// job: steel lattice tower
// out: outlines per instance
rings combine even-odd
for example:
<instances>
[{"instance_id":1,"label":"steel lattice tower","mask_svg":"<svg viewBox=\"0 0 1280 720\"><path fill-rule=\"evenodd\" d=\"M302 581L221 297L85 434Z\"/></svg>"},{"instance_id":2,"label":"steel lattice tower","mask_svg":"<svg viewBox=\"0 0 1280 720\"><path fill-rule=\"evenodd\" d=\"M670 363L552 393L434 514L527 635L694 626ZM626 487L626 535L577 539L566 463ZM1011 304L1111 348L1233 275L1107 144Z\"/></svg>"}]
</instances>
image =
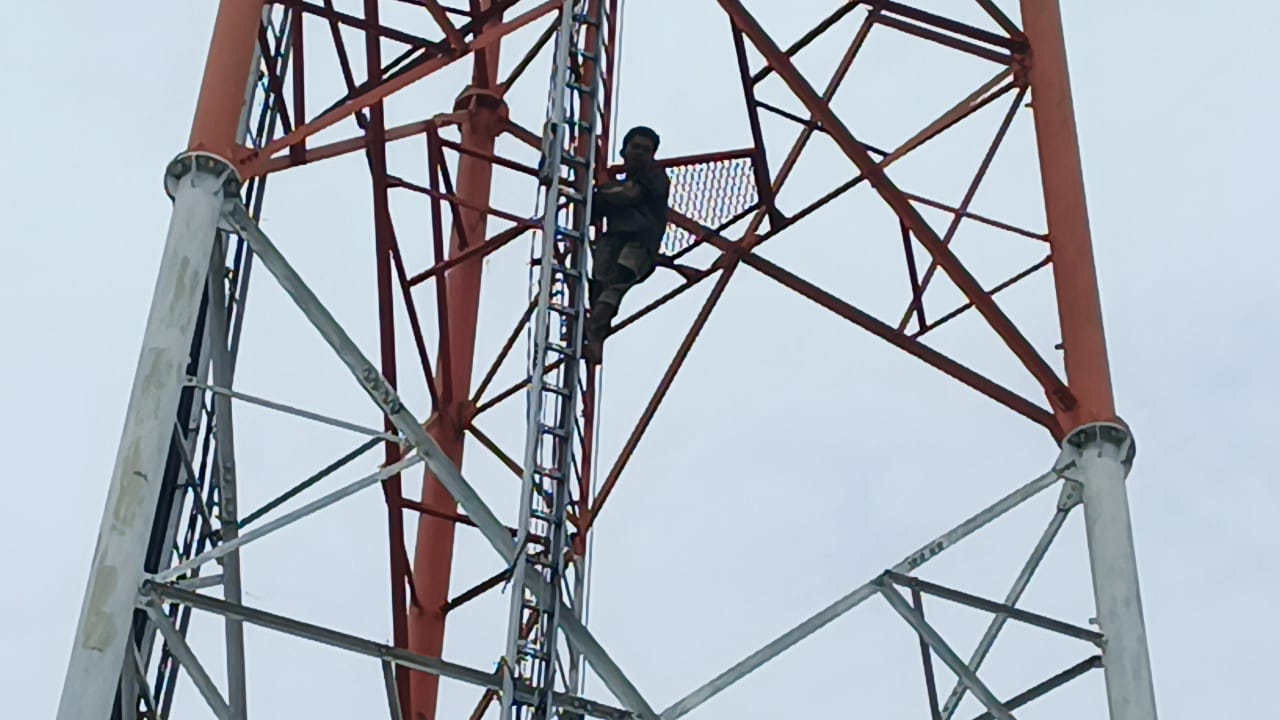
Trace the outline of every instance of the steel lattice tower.
<instances>
[{"instance_id":1,"label":"steel lattice tower","mask_svg":"<svg viewBox=\"0 0 1280 720\"><path fill-rule=\"evenodd\" d=\"M1102 668L1112 720L1156 720L1125 482L1134 457L1134 440L1114 408L1059 7L1056 0L826 3L827 16L780 40L740 0L718 0L745 102L716 121L745 129L752 142L660 158L672 180L670 223L659 271L666 284L617 322L612 342L694 287L711 289L617 457L596 459L602 373L580 359L593 184L612 173L623 13L618 0L472 0L462 8L437 0L221 0L188 146L164 171L173 211L58 718L169 718L180 670L220 719L253 715L247 689L256 670L244 628L254 626L335 647L382 663L388 703L369 715L435 720L440 677L477 686L476 716L679 718L865 601L883 600L919 637L932 718L950 720L967 694L1000 719L1090 669ZM1044 430L1058 450L1045 454L1047 472L991 504L664 709L633 682L586 625L588 559L592 529L726 288L743 269L770 280L951 378ZM387 644L251 607L240 574L260 539L376 484L386 500L392 638ZM264 203L268 179L301 177L331 167L332 174L357 172L370 185L377 323L342 322L288 258L296 241L275 236ZM386 420L375 429L258 396L235 383L251 280L280 286ZM762 255L815 216L860 191L891 217L886 238L902 262L898 310L873 313ZM986 78L918 127L874 122L878 106L839 110L833 99L846 78L877 70L860 59L869 43L888 35L983 69ZM235 416L243 406L260 406L366 436L358 447L314 448L316 472L250 513L238 506ZM930 560L1043 490L1059 492L1055 513L1005 598L990 599L923 579L918 572ZM1074 509L1084 514L1097 628L1082 627L1016 607L1049 547ZM1013 697L996 696L981 666L1010 621L1078 639L1091 648L1083 661ZM1037 157L1024 158L1039 186L1012 201L1036 207L1044 227L1034 229L972 206L1001 145L1017 122L1029 123ZM448 614L487 593L509 595L491 668L472 667L442 659ZM955 199L908 190L899 172L984 112L998 117L975 170L939 162L929 172L961 189ZM1037 261L997 278L952 240L970 226L1036 247ZM924 595L989 612L991 623L966 658L923 615ZM457 532L478 532L503 568L472 588L451 588ZM1036 393L1019 390L959 356L979 332L993 337ZM216 683L189 628L218 617L226 683ZM821 183L804 177L814 152L850 172L802 202L788 191ZM380 447L378 471L324 494L311 487ZM482 299L510 319L495 356L477 342ZM489 278L488 260L516 253L529 270L517 293ZM477 477L495 467L522 482L500 507L477 490ZM478 419L524 401L519 433L502 437L482 431ZM834 39L842 52L829 76L802 71L806 48ZM463 86L424 95L418 88L455 70L469 74ZM1021 309L1018 289L1038 279L1050 295ZM939 693L934 657L958 678L951 694ZM408 469L424 464L421 495L406 493ZM600 679L608 696L584 697L587 674ZM888 139L856 136L853 127L870 127ZM352 338L377 336L376 354Z\"/></svg>"}]
</instances>

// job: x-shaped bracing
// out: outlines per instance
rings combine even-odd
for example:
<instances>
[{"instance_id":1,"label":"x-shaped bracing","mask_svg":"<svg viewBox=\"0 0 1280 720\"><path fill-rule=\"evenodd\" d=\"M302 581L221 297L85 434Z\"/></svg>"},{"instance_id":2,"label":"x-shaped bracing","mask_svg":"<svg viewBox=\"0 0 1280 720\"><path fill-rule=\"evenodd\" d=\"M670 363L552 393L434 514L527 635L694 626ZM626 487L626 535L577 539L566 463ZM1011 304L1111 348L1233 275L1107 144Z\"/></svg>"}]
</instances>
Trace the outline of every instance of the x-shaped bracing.
<instances>
[{"instance_id":1,"label":"x-shaped bracing","mask_svg":"<svg viewBox=\"0 0 1280 720\"><path fill-rule=\"evenodd\" d=\"M236 202L227 210L225 220L231 228L246 240L263 266L272 274L391 422L424 461L433 474L449 492L507 565L513 564L519 550L506 528L426 430L424 426L403 403L395 390L369 360L252 218L242 204ZM583 655L611 693L640 719L653 720L658 716L600 644L569 608L561 606L561 626L575 649ZM546 594L549 588L530 577L530 588L538 595Z\"/></svg>"},{"instance_id":2,"label":"x-shaped bracing","mask_svg":"<svg viewBox=\"0 0 1280 720\"><path fill-rule=\"evenodd\" d=\"M238 201L226 212L226 223L246 240L262 264L270 271L417 454L241 537L231 543L159 574L143 588L144 604L167 600L195 606L280 630L313 637L342 635L329 630L294 627L297 623L232 603L220 603L175 586L155 584L174 580L182 571L308 514L423 460L507 564L511 564L518 550L510 534L390 386ZM1063 478L1069 464L1040 476L903 559L884 574L865 583L769 643L658 714L652 708L601 645L568 608L562 608L562 629L609 689L635 717L647 720L676 720L877 593L884 597L961 678L948 703L952 709L965 689L981 699L993 718L1012 719L1010 711L977 679L976 670L989 646L987 637L967 666L890 586L892 579L902 577ZM445 676L457 677L490 687L494 681L486 674L409 653L394 656L393 649L376 649L383 661ZM1062 521L1056 516L1005 604L1015 601ZM564 701L601 714L616 717L616 709L567 696ZM988 633L992 641L1004 617L999 615ZM1073 494L1076 482L1068 478L1064 499ZM188 671L200 675L199 665L190 657ZM1059 503L1060 516L1076 501ZM346 645L363 642L343 635ZM543 593L547 588L534 584L533 591Z\"/></svg>"}]
</instances>

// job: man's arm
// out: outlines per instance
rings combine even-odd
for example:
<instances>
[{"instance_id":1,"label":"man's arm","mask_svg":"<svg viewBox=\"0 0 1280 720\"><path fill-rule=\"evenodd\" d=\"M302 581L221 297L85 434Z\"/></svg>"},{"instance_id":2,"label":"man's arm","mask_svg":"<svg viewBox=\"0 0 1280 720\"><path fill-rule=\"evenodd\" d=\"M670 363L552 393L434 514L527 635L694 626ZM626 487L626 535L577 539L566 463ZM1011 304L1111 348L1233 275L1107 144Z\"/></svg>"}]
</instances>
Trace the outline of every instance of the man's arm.
<instances>
[{"instance_id":1,"label":"man's arm","mask_svg":"<svg viewBox=\"0 0 1280 720\"><path fill-rule=\"evenodd\" d=\"M623 183L606 187L599 190L600 197L605 199L608 204L614 206L620 206L634 204L643 199L643 192L640 186L636 182L629 180Z\"/></svg>"}]
</instances>

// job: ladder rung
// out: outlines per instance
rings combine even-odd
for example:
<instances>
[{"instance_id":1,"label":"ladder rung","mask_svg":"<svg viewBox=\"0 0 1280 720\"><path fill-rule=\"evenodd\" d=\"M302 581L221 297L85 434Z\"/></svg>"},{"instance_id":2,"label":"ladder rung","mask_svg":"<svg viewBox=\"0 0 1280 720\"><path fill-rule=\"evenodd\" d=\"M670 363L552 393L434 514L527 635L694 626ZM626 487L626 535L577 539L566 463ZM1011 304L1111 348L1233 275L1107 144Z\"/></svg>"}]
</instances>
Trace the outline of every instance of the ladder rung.
<instances>
[{"instance_id":1,"label":"ladder rung","mask_svg":"<svg viewBox=\"0 0 1280 720\"><path fill-rule=\"evenodd\" d=\"M561 265L554 265L552 270L566 277L576 279L581 277L581 271Z\"/></svg>"},{"instance_id":2,"label":"ladder rung","mask_svg":"<svg viewBox=\"0 0 1280 720\"><path fill-rule=\"evenodd\" d=\"M546 655L545 651L539 648L533 647L526 643L522 643L518 651L520 655L527 658L531 658L539 660L545 660Z\"/></svg>"},{"instance_id":3,"label":"ladder rung","mask_svg":"<svg viewBox=\"0 0 1280 720\"><path fill-rule=\"evenodd\" d=\"M567 389L556 385L548 384L544 384L543 390L562 397L567 398L571 397L572 393Z\"/></svg>"},{"instance_id":4,"label":"ladder rung","mask_svg":"<svg viewBox=\"0 0 1280 720\"><path fill-rule=\"evenodd\" d=\"M583 195L566 186L561 186L560 188L562 196L576 203L581 203L584 199Z\"/></svg>"},{"instance_id":5,"label":"ladder rung","mask_svg":"<svg viewBox=\"0 0 1280 720\"><path fill-rule=\"evenodd\" d=\"M564 276L576 278L581 277L582 273L577 269L562 265L553 261L552 270ZM568 228L558 227L557 229L562 235L566 235L574 239L578 239L581 234ZM535 258L530 264L535 267L540 267L542 263L542 258Z\"/></svg>"},{"instance_id":6,"label":"ladder rung","mask_svg":"<svg viewBox=\"0 0 1280 720\"><path fill-rule=\"evenodd\" d=\"M570 434L569 431L559 428L551 426L542 425L541 430L546 434L548 434L563 438L567 438Z\"/></svg>"}]
</instances>

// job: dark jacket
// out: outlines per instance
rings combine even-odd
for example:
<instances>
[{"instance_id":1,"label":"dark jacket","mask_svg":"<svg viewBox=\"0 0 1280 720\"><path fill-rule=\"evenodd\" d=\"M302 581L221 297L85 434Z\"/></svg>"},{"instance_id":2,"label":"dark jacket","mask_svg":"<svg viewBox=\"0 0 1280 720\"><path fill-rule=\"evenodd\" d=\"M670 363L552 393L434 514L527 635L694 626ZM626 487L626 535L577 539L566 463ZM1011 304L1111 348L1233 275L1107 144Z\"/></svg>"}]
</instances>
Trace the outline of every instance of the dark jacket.
<instances>
[{"instance_id":1,"label":"dark jacket","mask_svg":"<svg viewBox=\"0 0 1280 720\"><path fill-rule=\"evenodd\" d=\"M633 183L639 189L638 198L629 198L603 193L598 189L593 200L593 214L597 220L603 218L606 222L605 232L611 235L629 235L634 237L656 254L665 233L670 183L664 169L654 165L649 171L625 179L625 183Z\"/></svg>"}]
</instances>

